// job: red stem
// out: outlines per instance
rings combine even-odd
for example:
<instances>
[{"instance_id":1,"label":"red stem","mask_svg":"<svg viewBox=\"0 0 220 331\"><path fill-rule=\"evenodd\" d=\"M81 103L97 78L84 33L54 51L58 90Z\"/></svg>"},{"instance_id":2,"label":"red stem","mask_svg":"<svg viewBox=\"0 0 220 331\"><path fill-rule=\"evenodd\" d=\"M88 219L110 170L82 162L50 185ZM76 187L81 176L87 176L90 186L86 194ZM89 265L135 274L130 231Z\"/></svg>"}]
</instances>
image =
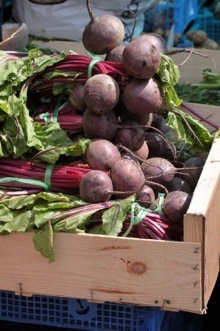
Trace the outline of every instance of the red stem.
<instances>
[{"instance_id":1,"label":"red stem","mask_svg":"<svg viewBox=\"0 0 220 331\"><path fill-rule=\"evenodd\" d=\"M214 128L218 130L219 129L219 125L213 121L207 118L187 104L183 102L181 106L184 108L190 113L195 116L200 120Z\"/></svg>"}]
</instances>

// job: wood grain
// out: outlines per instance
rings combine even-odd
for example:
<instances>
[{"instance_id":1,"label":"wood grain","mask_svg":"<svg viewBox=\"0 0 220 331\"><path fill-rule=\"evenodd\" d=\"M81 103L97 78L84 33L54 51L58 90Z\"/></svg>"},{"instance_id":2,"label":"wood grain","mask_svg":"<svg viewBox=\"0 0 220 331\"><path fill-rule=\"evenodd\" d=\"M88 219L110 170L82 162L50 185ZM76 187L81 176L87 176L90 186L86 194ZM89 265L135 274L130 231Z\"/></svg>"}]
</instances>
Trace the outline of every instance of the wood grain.
<instances>
[{"instance_id":1,"label":"wood grain","mask_svg":"<svg viewBox=\"0 0 220 331\"><path fill-rule=\"evenodd\" d=\"M87 299L91 301L100 301L123 302L142 305L159 306L169 310L183 310L201 312L203 308L201 300L201 245L197 243L169 242L150 240L145 240L78 234L59 233L55 235L55 262L51 264L36 251L33 245L31 233L21 234L22 233L0 238L0 289L13 291L23 295L42 294Z\"/></svg>"}]
</instances>

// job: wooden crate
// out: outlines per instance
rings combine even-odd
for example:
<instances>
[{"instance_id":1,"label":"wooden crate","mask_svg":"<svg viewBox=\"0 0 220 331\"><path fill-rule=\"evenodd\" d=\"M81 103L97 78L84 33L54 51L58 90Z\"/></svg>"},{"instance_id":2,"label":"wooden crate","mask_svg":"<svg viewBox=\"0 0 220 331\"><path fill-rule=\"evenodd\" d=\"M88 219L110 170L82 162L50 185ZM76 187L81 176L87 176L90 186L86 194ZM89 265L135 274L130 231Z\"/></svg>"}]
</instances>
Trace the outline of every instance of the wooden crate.
<instances>
[{"instance_id":1,"label":"wooden crate","mask_svg":"<svg viewBox=\"0 0 220 331\"><path fill-rule=\"evenodd\" d=\"M158 306L165 310L176 311L181 310L201 314L206 312L206 307L216 281L219 269L220 239L220 137L213 144L184 221L184 242L168 241L144 240L133 238L124 238L96 235L61 233L55 234L55 262L50 263L36 251L32 241L33 233L16 234L0 237L0 289L14 292L21 295L30 296L34 294L81 298L96 302L102 302L107 301L128 303L137 305ZM220 107L210 107L202 105L193 105L205 114L212 115L220 122Z\"/></svg>"}]
</instances>

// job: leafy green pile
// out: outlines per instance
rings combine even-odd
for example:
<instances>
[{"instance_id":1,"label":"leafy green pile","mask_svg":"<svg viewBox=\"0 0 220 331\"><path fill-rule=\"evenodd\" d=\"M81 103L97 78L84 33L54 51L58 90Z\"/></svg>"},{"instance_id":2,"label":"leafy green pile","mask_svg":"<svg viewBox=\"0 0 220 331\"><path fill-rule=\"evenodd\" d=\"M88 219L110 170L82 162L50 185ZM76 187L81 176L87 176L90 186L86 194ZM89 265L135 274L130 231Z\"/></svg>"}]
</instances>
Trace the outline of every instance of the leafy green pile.
<instances>
[{"instance_id":1,"label":"leafy green pile","mask_svg":"<svg viewBox=\"0 0 220 331\"><path fill-rule=\"evenodd\" d=\"M13 233L34 231L35 233L33 240L35 247L44 257L48 258L50 262L54 262L54 232L67 232L76 233L85 232L87 226L92 215L99 211L104 210L102 217L99 216L100 221L102 218L102 224L96 230L100 233L107 235L112 235L117 236L120 232L126 215L135 199L134 195L126 199L119 201L111 201L103 203L89 204L79 199L78 196L67 195L59 193L47 192L43 192L36 194L25 195L25 194L18 195L14 194L8 195L3 191L0 191L0 234L5 235Z\"/></svg>"},{"instance_id":2,"label":"leafy green pile","mask_svg":"<svg viewBox=\"0 0 220 331\"><path fill-rule=\"evenodd\" d=\"M65 58L65 54L59 54L55 56L45 55L38 49L34 49L29 51L26 57L20 58L12 58L4 52L0 52L0 157L8 157L17 158L32 155L38 152L45 151L39 157L40 160L50 163L55 163L62 154L77 156L81 155L84 151L89 141L82 139L78 145L73 145L72 141L69 139L64 130L61 129L59 123L54 121L49 122L47 126L34 122L31 116L29 108L27 106L27 91L32 79L39 73L59 62Z\"/></svg>"},{"instance_id":3,"label":"leafy green pile","mask_svg":"<svg viewBox=\"0 0 220 331\"><path fill-rule=\"evenodd\" d=\"M175 129L178 135L178 143L176 146L177 149L182 150L182 154L187 158L190 156L194 156L204 150L208 151L210 148L214 138L216 134L212 134L206 127L201 120L199 112L197 113L198 117L192 116L179 108L186 100L185 96L179 93L180 89L178 84L180 76L178 68L170 57L166 55L162 55L162 61L158 73L161 84L162 94L163 92L164 103L166 110L162 112L166 120L167 125Z\"/></svg>"}]
</instances>

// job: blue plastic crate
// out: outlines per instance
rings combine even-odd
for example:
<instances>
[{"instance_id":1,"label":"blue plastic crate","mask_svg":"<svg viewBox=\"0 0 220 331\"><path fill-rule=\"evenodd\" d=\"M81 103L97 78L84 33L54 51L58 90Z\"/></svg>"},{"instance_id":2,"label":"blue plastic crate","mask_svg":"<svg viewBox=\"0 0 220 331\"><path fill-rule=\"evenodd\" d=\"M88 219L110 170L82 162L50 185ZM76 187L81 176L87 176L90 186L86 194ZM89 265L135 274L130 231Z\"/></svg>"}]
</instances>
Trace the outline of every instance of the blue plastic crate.
<instances>
[{"instance_id":1,"label":"blue plastic crate","mask_svg":"<svg viewBox=\"0 0 220 331\"><path fill-rule=\"evenodd\" d=\"M199 10L204 6L207 1L208 0L198 0L198 8Z\"/></svg>"},{"instance_id":2,"label":"blue plastic crate","mask_svg":"<svg viewBox=\"0 0 220 331\"><path fill-rule=\"evenodd\" d=\"M167 0L161 0L155 7L152 12L146 12L145 31L149 32L151 29L151 24L152 24L151 20L161 20L163 23L163 30L169 30L174 24L174 32L182 34L190 23L195 19L198 13L198 0L175 0L171 1Z\"/></svg>"},{"instance_id":3,"label":"blue plastic crate","mask_svg":"<svg viewBox=\"0 0 220 331\"><path fill-rule=\"evenodd\" d=\"M208 37L218 42L220 41L220 20L215 19L214 16L213 12L212 12L207 8L203 8L199 13L193 23L191 30L203 30L206 32L207 32Z\"/></svg>"},{"instance_id":4,"label":"blue plastic crate","mask_svg":"<svg viewBox=\"0 0 220 331\"><path fill-rule=\"evenodd\" d=\"M185 36L182 36L179 42L176 47L179 48L192 48L194 47L194 43L186 38Z\"/></svg>"},{"instance_id":5,"label":"blue plastic crate","mask_svg":"<svg viewBox=\"0 0 220 331\"><path fill-rule=\"evenodd\" d=\"M0 320L40 325L68 328L76 330L111 331L160 331L160 327L163 319L164 313L159 307L149 307L112 303L108 302L104 303L91 303L86 300L55 297L41 296L35 295L31 297L16 295L12 292L4 291L0 291Z\"/></svg>"}]
</instances>

